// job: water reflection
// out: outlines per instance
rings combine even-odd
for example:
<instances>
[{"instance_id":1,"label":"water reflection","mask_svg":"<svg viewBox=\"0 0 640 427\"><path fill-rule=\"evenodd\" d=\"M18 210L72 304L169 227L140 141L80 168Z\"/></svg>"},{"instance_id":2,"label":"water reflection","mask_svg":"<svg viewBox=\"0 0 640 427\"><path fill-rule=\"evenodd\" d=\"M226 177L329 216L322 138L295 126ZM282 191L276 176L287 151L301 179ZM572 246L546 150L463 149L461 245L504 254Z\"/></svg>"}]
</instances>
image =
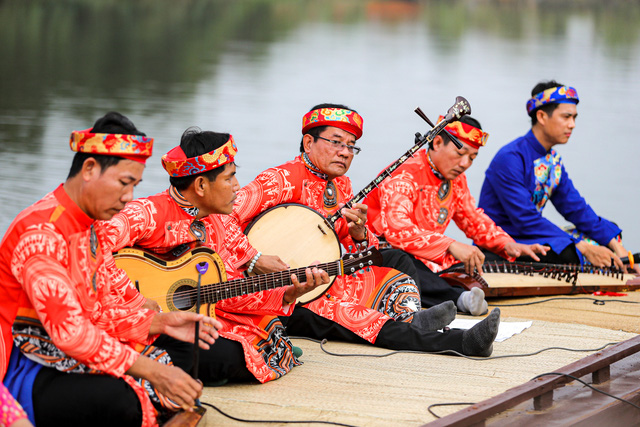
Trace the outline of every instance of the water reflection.
<instances>
[{"instance_id":1,"label":"water reflection","mask_svg":"<svg viewBox=\"0 0 640 427\"><path fill-rule=\"evenodd\" d=\"M350 172L356 191L368 183L377 172L409 148L415 131L425 132L425 125L411 111L419 104L432 119L450 107L456 95L464 95L492 138L468 174L472 193L477 196L485 167L498 147L527 131L524 103L531 87L541 79L554 78L577 87L581 97L579 125L570 144L561 148L568 167L579 188L600 214L617 220L635 245L640 247L640 230L636 231L631 207L638 207L634 185L637 154L633 118L640 85L635 79L640 71L640 3L629 1L322 1L260 1L152 0L129 2L110 0L70 0L65 2L5 0L0 2L0 150L5 165L0 171L0 234L20 209L31 203L65 179L71 156L66 142L71 129L84 129L108 110L118 110L129 116L139 128L156 137L156 152L137 194L141 196L162 190L168 181L158 163L160 155L174 145L184 129L191 125L234 133L240 147L240 180L245 184L262 169L293 157L297 149L300 117L310 106L323 101L346 103L361 111L365 119L364 149Z\"/></svg>"}]
</instances>

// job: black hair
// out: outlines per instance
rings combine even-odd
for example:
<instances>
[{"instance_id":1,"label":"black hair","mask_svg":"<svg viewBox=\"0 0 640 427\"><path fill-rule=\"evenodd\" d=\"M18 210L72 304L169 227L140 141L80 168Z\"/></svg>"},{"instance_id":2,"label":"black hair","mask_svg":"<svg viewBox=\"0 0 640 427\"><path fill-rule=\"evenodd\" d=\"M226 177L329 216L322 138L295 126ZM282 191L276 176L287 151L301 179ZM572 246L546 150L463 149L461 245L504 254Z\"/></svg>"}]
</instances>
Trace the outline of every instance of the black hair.
<instances>
[{"instance_id":1,"label":"black hair","mask_svg":"<svg viewBox=\"0 0 640 427\"><path fill-rule=\"evenodd\" d=\"M531 122L532 126L538 123L536 113L540 110L545 112L549 116L551 116L559 104L557 103L548 103L531 111L529 115L531 118ZM531 94L532 97L548 89L558 87L564 86L563 84L559 83L554 80L550 80L548 81L544 81L539 83L532 89Z\"/></svg>"},{"instance_id":2,"label":"black hair","mask_svg":"<svg viewBox=\"0 0 640 427\"><path fill-rule=\"evenodd\" d=\"M210 152L224 145L229 139L230 135L227 133L220 133L209 131L203 131L197 127L191 127L186 129L181 138L180 145L187 158L200 156ZM198 174L181 177L170 177L170 182L173 187L180 191L187 189L198 176L205 176L210 182L215 180L219 174L225 170L226 164L224 167L220 167Z\"/></svg>"},{"instance_id":3,"label":"black hair","mask_svg":"<svg viewBox=\"0 0 640 427\"><path fill-rule=\"evenodd\" d=\"M464 115L459 121L466 124L474 127L480 129L482 129L480 122L476 119L471 116L467 115ZM447 145L451 140L448 135L444 132L441 132L439 135L442 137L444 146L445 145Z\"/></svg>"},{"instance_id":4,"label":"black hair","mask_svg":"<svg viewBox=\"0 0 640 427\"><path fill-rule=\"evenodd\" d=\"M117 112L112 111L97 120L90 131L92 133L101 133L122 134L146 136L146 134L138 130L132 122L125 116ZM86 159L90 158L94 158L101 168L102 173L109 167L115 165L124 158L116 156L77 152L74 156L67 179L72 178L80 172Z\"/></svg>"},{"instance_id":5,"label":"black hair","mask_svg":"<svg viewBox=\"0 0 640 427\"><path fill-rule=\"evenodd\" d=\"M357 111L347 106L341 104L327 103L324 103L313 106L308 112L318 109L327 108L333 108L344 109L352 111L357 113ZM327 128L326 124L325 126L318 126L310 129L306 133L312 136L314 140ZM304 153L304 147L303 142L304 134L300 144L300 153Z\"/></svg>"}]
</instances>

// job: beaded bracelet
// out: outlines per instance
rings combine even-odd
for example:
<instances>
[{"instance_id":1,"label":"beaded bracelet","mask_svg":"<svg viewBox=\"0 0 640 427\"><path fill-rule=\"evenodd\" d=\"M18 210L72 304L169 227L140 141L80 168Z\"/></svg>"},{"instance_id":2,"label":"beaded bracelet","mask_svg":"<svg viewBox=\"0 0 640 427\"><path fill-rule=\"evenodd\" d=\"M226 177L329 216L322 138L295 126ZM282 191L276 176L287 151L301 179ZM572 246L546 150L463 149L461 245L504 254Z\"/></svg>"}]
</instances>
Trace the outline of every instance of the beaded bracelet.
<instances>
[{"instance_id":1,"label":"beaded bracelet","mask_svg":"<svg viewBox=\"0 0 640 427\"><path fill-rule=\"evenodd\" d=\"M262 254L261 252L258 252L252 259L248 268L247 272L250 273L253 271L253 267L254 268L256 263Z\"/></svg>"}]
</instances>

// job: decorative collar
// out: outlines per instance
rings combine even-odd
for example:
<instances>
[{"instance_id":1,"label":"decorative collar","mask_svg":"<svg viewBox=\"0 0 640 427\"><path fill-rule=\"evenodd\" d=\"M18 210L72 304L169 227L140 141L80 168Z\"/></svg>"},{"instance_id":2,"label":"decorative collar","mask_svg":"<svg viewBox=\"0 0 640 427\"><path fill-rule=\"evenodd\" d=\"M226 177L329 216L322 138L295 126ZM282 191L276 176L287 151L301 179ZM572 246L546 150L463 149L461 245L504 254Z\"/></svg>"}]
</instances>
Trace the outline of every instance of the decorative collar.
<instances>
[{"instance_id":1,"label":"decorative collar","mask_svg":"<svg viewBox=\"0 0 640 427\"><path fill-rule=\"evenodd\" d=\"M324 173L312 163L310 159L307 154L308 153L302 153L302 159L305 166L311 173L320 178L329 182L328 175Z\"/></svg>"},{"instance_id":2,"label":"decorative collar","mask_svg":"<svg viewBox=\"0 0 640 427\"><path fill-rule=\"evenodd\" d=\"M174 186L170 186L169 190L169 194L183 211L189 215L195 218L199 215L199 209L190 203Z\"/></svg>"},{"instance_id":3,"label":"decorative collar","mask_svg":"<svg viewBox=\"0 0 640 427\"><path fill-rule=\"evenodd\" d=\"M50 222L54 222L64 210L68 211L71 216L80 224L87 229L96 221L87 215L71 198L64 189L64 184L60 184L54 191L53 194L63 208L62 210L55 209L54 217L50 218Z\"/></svg>"},{"instance_id":4,"label":"decorative collar","mask_svg":"<svg viewBox=\"0 0 640 427\"><path fill-rule=\"evenodd\" d=\"M438 170L434 163L433 163L429 153L428 151L426 152L427 156L427 160L430 168L433 173L437 178L441 180L445 180L445 178Z\"/></svg>"}]
</instances>

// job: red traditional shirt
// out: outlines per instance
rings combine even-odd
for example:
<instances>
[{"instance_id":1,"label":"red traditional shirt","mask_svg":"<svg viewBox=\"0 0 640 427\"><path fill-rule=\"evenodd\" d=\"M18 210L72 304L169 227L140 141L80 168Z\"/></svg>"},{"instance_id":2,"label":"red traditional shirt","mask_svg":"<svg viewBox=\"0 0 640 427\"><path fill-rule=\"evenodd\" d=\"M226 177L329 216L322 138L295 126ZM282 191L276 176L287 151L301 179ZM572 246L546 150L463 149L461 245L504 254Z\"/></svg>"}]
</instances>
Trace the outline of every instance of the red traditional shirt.
<instances>
[{"instance_id":1,"label":"red traditional shirt","mask_svg":"<svg viewBox=\"0 0 640 427\"><path fill-rule=\"evenodd\" d=\"M463 173L453 180L442 180L435 175L429 165L424 148L407 161L366 198L365 202L369 207L367 215L371 228L377 235L382 236L394 247L400 248L420 259L433 271L439 271L458 262L448 251L448 246L456 240L443 235L451 220L476 244L508 258L504 250L505 245L515 241L491 220L476 204L468 189L466 177Z\"/></svg>"},{"instance_id":2,"label":"red traditional shirt","mask_svg":"<svg viewBox=\"0 0 640 427\"><path fill-rule=\"evenodd\" d=\"M166 253L178 245L199 241L214 250L223 260L228 279L241 278L243 266L258 252L249 245L246 238L229 215L210 215L198 221L204 228L194 226L194 207L186 206L184 198L178 203L168 190L156 195L131 201L123 210L104 225L107 230L109 246L114 252L124 247L136 245L158 253ZM293 366L300 364L292 353L291 344L277 315L289 315L294 306L283 304L285 287L218 301L215 307L215 315L223 325L219 335L242 344L248 370L262 383L278 378L290 371ZM121 269L114 272L121 281L126 275Z\"/></svg>"},{"instance_id":3,"label":"red traditional shirt","mask_svg":"<svg viewBox=\"0 0 640 427\"><path fill-rule=\"evenodd\" d=\"M54 345L64 353L89 367L117 377L123 377L136 392L142 404L144 425L155 424L155 412L149 398L140 385L125 373L137 359L140 354L124 342L148 344L154 340L148 334L155 312L139 308L140 302L129 299L132 294L117 289L107 273L111 265L115 265L110 251L106 249L101 228L71 200L62 186L19 214L7 231L0 245L0 328L2 335L0 346L0 377L4 378L13 346L12 327L18 313L41 323Z\"/></svg>"},{"instance_id":4,"label":"red traditional shirt","mask_svg":"<svg viewBox=\"0 0 640 427\"><path fill-rule=\"evenodd\" d=\"M302 158L298 157L280 166L268 169L261 173L250 183L239 191L232 215L244 229L257 215L274 206L286 203L298 203L308 206L325 216L334 213L340 205L351 199L353 195L350 178L343 176L332 179L337 195L337 206L329 209L325 207L324 196L327 180L313 173L306 167ZM392 279L391 269L373 267L370 271L352 276L339 276L326 294L305 306L323 317L338 323L370 342L374 343L381 327L392 318L372 308L368 303L382 282ZM335 230L343 247L357 247L349 234L346 220L340 217L335 224ZM378 239L368 230L369 243L377 246Z\"/></svg>"}]
</instances>

